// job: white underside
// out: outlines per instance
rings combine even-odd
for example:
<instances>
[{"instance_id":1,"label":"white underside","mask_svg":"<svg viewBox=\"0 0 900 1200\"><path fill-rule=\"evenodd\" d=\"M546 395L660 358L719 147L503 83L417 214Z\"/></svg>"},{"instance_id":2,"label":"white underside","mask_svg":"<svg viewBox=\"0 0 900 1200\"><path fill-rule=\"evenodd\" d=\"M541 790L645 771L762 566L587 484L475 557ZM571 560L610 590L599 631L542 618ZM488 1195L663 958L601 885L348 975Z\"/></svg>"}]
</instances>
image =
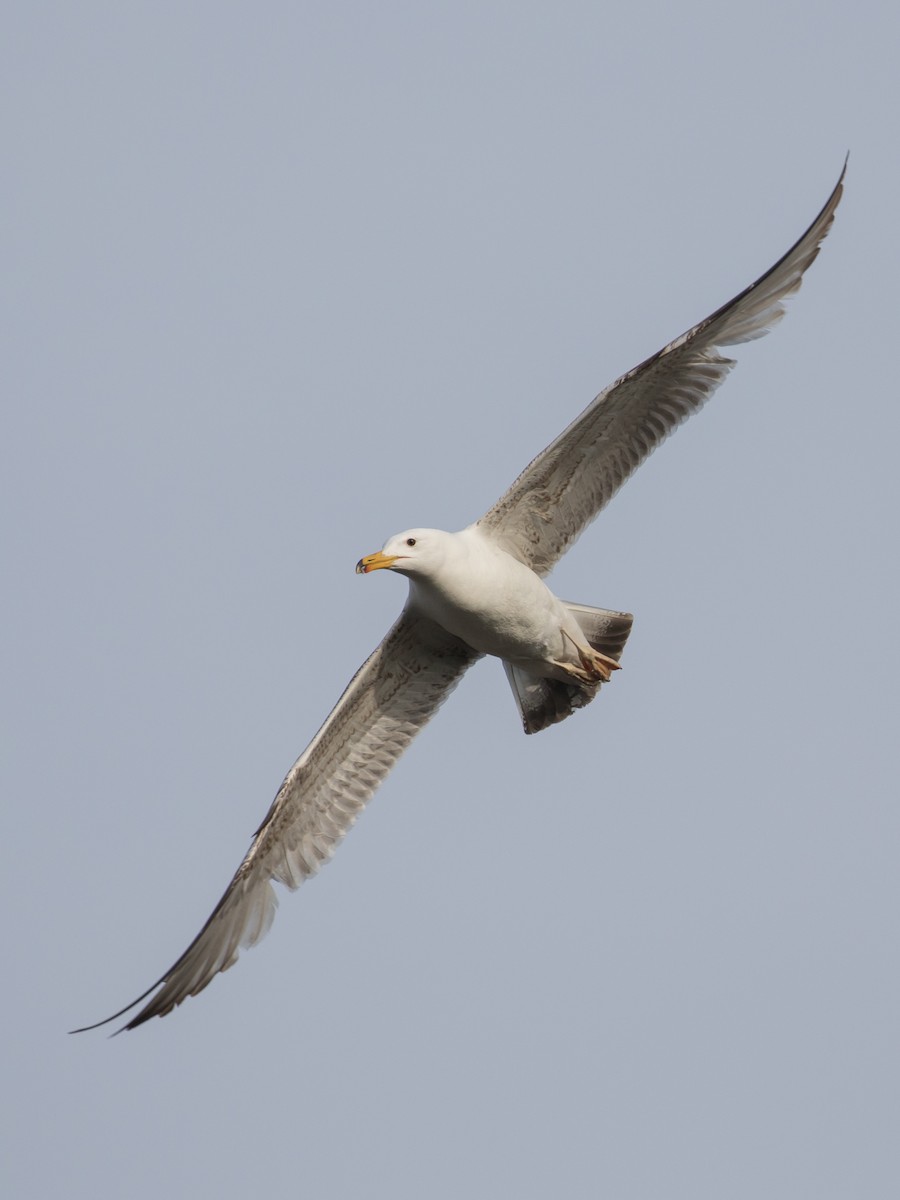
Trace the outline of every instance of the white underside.
<instances>
[{"instance_id":1,"label":"white underside","mask_svg":"<svg viewBox=\"0 0 900 1200\"><path fill-rule=\"evenodd\" d=\"M540 577L473 526L454 534L446 534L446 557L439 570L426 577L410 575L410 604L477 651L497 657L541 676L566 678L566 673L555 664L580 664L578 649L590 652L581 629L565 604L552 593Z\"/></svg>"}]
</instances>

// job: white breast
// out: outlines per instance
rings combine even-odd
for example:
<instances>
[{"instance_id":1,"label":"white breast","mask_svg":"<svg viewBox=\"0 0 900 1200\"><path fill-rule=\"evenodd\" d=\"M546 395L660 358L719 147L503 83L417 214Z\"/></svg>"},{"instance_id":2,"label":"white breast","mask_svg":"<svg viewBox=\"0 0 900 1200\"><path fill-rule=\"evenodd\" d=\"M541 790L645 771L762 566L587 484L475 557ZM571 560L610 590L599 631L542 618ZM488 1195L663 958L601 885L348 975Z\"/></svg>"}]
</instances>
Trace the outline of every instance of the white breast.
<instances>
[{"instance_id":1,"label":"white breast","mask_svg":"<svg viewBox=\"0 0 900 1200\"><path fill-rule=\"evenodd\" d=\"M488 539L475 526L448 536L447 554L440 570L428 578L410 577L410 601L414 606L475 649L513 662L542 661L559 655L563 650L560 630L570 624L571 619L566 609L534 572Z\"/></svg>"}]
</instances>

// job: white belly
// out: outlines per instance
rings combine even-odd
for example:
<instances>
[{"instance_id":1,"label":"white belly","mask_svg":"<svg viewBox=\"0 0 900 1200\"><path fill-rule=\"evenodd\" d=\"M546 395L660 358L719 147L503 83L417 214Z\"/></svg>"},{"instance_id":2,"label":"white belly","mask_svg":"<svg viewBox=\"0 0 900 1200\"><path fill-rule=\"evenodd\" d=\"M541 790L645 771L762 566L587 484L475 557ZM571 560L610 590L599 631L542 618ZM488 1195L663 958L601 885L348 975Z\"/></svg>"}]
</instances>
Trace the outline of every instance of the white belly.
<instances>
[{"instance_id":1,"label":"white belly","mask_svg":"<svg viewBox=\"0 0 900 1200\"><path fill-rule=\"evenodd\" d=\"M569 659L574 648L568 641L583 643L583 634L566 607L533 571L492 544L485 544L480 537L467 539L461 557L462 570L449 572L438 579L410 579L410 602L448 631L479 651L524 667Z\"/></svg>"}]
</instances>

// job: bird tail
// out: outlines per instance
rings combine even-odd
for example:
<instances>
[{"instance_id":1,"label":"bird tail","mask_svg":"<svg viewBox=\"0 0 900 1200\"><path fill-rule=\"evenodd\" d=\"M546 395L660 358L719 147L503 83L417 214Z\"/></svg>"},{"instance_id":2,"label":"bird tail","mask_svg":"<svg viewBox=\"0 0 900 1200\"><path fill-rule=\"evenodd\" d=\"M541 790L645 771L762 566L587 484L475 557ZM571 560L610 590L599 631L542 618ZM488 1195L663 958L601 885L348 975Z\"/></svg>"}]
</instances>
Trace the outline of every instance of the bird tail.
<instances>
[{"instance_id":1,"label":"bird tail","mask_svg":"<svg viewBox=\"0 0 900 1200\"><path fill-rule=\"evenodd\" d=\"M520 713L526 734L535 733L563 720L576 710L585 706L595 697L601 685L599 681L586 685L535 676L505 661L504 666ZM567 607L577 621L589 645L594 649L618 662L632 627L633 618L631 614L596 608L565 602Z\"/></svg>"}]
</instances>

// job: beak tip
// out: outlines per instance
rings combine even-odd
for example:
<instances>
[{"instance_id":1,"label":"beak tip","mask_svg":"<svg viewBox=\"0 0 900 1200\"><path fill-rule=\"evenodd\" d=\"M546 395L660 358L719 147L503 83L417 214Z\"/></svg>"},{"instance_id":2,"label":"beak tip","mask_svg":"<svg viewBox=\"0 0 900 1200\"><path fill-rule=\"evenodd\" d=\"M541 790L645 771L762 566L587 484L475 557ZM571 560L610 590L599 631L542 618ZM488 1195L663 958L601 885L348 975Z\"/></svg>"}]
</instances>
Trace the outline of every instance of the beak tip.
<instances>
[{"instance_id":1,"label":"beak tip","mask_svg":"<svg viewBox=\"0 0 900 1200\"><path fill-rule=\"evenodd\" d=\"M398 556L390 555L386 555L381 551L365 556L358 561L355 569L357 574L367 574L374 571L385 568L390 568L397 559Z\"/></svg>"}]
</instances>

